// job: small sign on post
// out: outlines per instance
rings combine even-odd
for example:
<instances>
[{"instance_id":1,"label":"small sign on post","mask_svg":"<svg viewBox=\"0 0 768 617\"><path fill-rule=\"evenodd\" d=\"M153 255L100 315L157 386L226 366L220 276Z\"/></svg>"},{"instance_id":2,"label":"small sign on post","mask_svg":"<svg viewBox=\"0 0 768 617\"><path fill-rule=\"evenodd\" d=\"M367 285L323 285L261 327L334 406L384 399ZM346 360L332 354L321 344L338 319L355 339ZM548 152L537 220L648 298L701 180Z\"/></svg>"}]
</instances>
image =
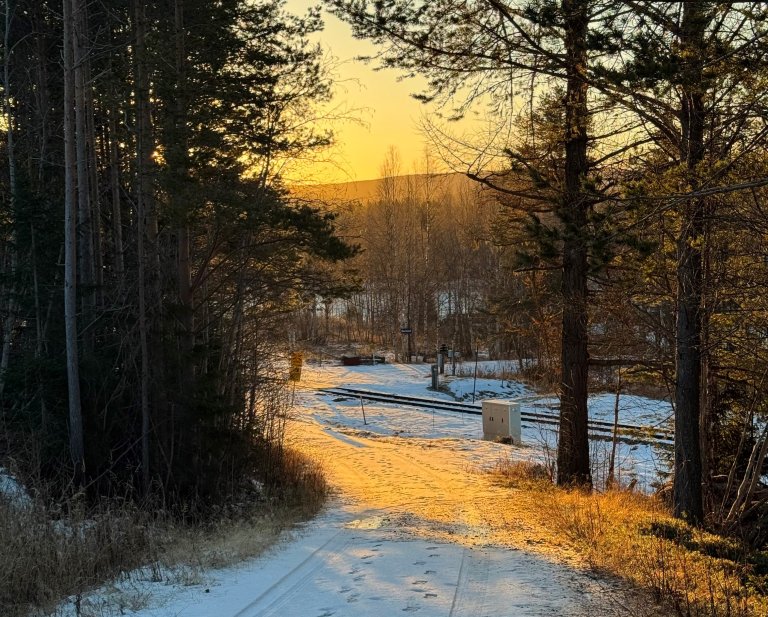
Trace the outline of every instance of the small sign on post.
<instances>
[{"instance_id":1,"label":"small sign on post","mask_svg":"<svg viewBox=\"0 0 768 617\"><path fill-rule=\"evenodd\" d=\"M294 352L291 356L289 375L289 380L295 382L300 381L303 362L303 352Z\"/></svg>"},{"instance_id":2,"label":"small sign on post","mask_svg":"<svg viewBox=\"0 0 768 617\"><path fill-rule=\"evenodd\" d=\"M408 342L407 357L406 362L412 362L412 351L411 341L412 329L409 324L408 326L402 327L400 329L401 334L408 336Z\"/></svg>"}]
</instances>

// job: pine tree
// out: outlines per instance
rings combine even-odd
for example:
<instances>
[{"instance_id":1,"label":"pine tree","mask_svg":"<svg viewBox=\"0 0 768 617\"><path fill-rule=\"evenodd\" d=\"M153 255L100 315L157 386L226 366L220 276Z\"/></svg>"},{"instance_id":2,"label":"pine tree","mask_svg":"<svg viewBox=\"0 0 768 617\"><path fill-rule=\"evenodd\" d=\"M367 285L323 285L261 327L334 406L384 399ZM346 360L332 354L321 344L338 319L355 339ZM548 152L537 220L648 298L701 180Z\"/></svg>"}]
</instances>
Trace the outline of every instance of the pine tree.
<instances>
[{"instance_id":1,"label":"pine tree","mask_svg":"<svg viewBox=\"0 0 768 617\"><path fill-rule=\"evenodd\" d=\"M306 39L320 24L316 10L301 18L286 13L281 2L170 0L159 3L119 0L91 4L77 0L17 0L4 39L4 99L13 134L0 137L4 155L13 152L15 180L0 174L2 255L10 255L11 236L20 249L15 269L5 257L0 269L1 322L17 324L2 334L7 349L0 404L10 444L36 443L41 465L29 473L51 477L76 475L92 496L114 492L115 482L142 488L143 494L175 499L203 502L235 488L236 469L247 469L260 428L253 420L262 382L251 361L303 294L333 293L338 283L311 267L312 262L333 262L350 256L355 250L335 236L333 216L292 199L276 172L285 161L327 145L330 135L294 121L328 98L330 86L318 49ZM10 296L15 299L16 317L7 309ZM16 185L11 204L7 199L9 184Z\"/></svg>"}]
</instances>

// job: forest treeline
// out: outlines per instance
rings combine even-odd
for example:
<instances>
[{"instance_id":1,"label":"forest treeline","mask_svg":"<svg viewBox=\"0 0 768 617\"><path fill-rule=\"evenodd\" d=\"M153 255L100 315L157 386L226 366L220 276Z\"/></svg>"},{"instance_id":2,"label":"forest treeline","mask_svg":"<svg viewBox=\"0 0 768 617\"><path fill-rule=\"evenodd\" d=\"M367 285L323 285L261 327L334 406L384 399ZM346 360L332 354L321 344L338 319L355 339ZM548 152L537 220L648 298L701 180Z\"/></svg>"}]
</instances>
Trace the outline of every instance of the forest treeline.
<instances>
[{"instance_id":1,"label":"forest treeline","mask_svg":"<svg viewBox=\"0 0 768 617\"><path fill-rule=\"evenodd\" d=\"M209 0L3 0L1 172L0 179L0 311L3 315L0 360L0 456L15 463L15 472L38 483L105 495L162 496L168 508L208 502L234 490L251 476L255 458L279 443L282 380L275 374L273 349L282 318L307 297L329 292L337 284L318 265L351 256L355 249L335 237L333 217L289 196L277 173L286 160L308 156L329 143L330 135L305 122L329 96L331 87L320 50L307 39L321 25L316 9L299 18L286 12L282 1Z\"/></svg>"},{"instance_id":2,"label":"forest treeline","mask_svg":"<svg viewBox=\"0 0 768 617\"><path fill-rule=\"evenodd\" d=\"M326 6L380 46L383 66L427 77L420 99L439 105L445 117L459 117L480 108L501 127L457 142L442 125L429 127L440 155L486 190L441 187L441 178L429 172L401 183L395 154L385 161L377 199L336 218L283 188L279 174L282 163L328 146L332 136L312 121L314 105L329 100L332 86L322 56L307 40L321 26L319 11L292 17L280 0L62 0L4 0L4 8L0 249L0 370L1 452L41 478L66 478L99 494L119 485L193 500L227 491L243 477L256 443L270 444L280 398L270 347L285 339L286 319L303 314L311 338L334 320L343 336L406 350L401 329L411 330L411 353L429 353L443 343L469 355L481 346L557 374L561 413L557 462L559 484L591 484L587 419L590 367L618 368L669 386L675 406L673 510L677 516L730 529L762 517L768 502L759 487L768 447L766 412L768 262L766 258L768 10L763 3L590 0L432 0L326 0Z\"/></svg>"},{"instance_id":3,"label":"forest treeline","mask_svg":"<svg viewBox=\"0 0 768 617\"><path fill-rule=\"evenodd\" d=\"M473 357L477 344L497 357L532 358L545 367L551 357L537 346L539 339L524 339L531 331L517 333L509 322L502 323L489 309L496 297L520 297L510 286L516 284L502 267L503 252L491 232L502 219L498 204L474 182L462 175L441 173L401 174L400 153L393 147L382 167L383 179L364 183L364 194L351 198L334 194L333 187L300 188L297 192L325 200L335 207L340 234L353 239L362 249L355 258L344 263L344 267L357 275L361 287L342 297L319 297L295 316L297 335L302 339L323 343L361 344L372 349L392 350L399 361L408 361L409 339L411 356L434 359L440 346L458 350L464 358ZM529 312L524 306L509 316L527 320Z\"/></svg>"},{"instance_id":4,"label":"forest treeline","mask_svg":"<svg viewBox=\"0 0 768 617\"><path fill-rule=\"evenodd\" d=\"M444 118L459 117L476 110L499 121L497 129L451 140L449 126L435 121L427 127L444 159L489 190L494 213L467 205L455 197L441 203L412 189L393 199L383 183L379 200L369 206L362 222L364 252L357 261L368 275L366 291L347 310L346 320L375 324L381 341L395 341L400 327L411 325L422 347L453 343L469 352L478 345L543 360L557 371L561 414L557 460L559 484L591 484L587 422L590 367L622 369L668 385L676 409L672 501L675 514L696 523L706 520L729 529L763 517L767 503L759 488L768 446L766 430L766 242L766 87L768 16L763 3L576 0L385 2L327 0L330 9L351 24L356 35L380 44L379 65L427 78L418 98L439 106ZM473 341L453 341L462 320ZM387 228L394 234L390 243L379 241Z\"/></svg>"}]
</instances>

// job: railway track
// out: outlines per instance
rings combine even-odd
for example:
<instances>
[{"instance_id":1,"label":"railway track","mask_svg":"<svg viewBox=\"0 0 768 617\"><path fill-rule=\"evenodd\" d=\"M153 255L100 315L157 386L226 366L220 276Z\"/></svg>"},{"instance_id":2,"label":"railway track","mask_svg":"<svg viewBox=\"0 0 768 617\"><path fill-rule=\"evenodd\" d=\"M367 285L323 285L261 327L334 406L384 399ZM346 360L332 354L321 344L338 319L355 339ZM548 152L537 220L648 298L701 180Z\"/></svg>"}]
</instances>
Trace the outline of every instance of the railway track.
<instances>
[{"instance_id":1,"label":"railway track","mask_svg":"<svg viewBox=\"0 0 768 617\"><path fill-rule=\"evenodd\" d=\"M318 392L349 398L361 399L369 401L419 408L482 416L482 405L462 402L378 392L355 388L333 387L318 390ZM675 437L672 430L661 427L619 423L616 427L618 440L627 443L637 443L653 445L671 445ZM521 421L543 425L557 426L559 422L559 414L533 411L524 407L543 407L556 411L558 406L540 403L537 396L518 399L521 403ZM611 422L596 420L589 420L588 429L592 438L601 440L612 439L615 425Z\"/></svg>"}]
</instances>

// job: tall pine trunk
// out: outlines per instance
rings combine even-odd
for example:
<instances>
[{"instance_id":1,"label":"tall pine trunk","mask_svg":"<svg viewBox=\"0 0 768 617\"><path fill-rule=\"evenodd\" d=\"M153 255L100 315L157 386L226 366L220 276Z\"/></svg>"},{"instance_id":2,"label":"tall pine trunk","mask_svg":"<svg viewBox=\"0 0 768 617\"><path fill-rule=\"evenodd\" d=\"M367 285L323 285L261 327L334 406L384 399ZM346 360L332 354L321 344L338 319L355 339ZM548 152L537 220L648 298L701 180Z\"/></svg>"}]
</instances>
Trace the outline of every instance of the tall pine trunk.
<instances>
[{"instance_id":1,"label":"tall pine trunk","mask_svg":"<svg viewBox=\"0 0 768 617\"><path fill-rule=\"evenodd\" d=\"M81 286L81 302L86 320L92 319L92 311L95 305L94 296L94 253L92 229L91 196L87 149L88 137L88 107L91 96L87 73L87 25L86 6L84 0L73 0L73 25L75 116L75 139L78 211L78 253L79 279ZM94 338L91 332L84 334L84 344L88 352L92 350Z\"/></svg>"},{"instance_id":2,"label":"tall pine trunk","mask_svg":"<svg viewBox=\"0 0 768 617\"><path fill-rule=\"evenodd\" d=\"M10 32L12 23L13 7L11 0L6 0L5 7L5 18L3 66L3 108L6 124L6 142L8 169L10 213L13 218L16 214L18 188L17 183L15 148L14 121L11 105L11 86L10 71L11 61ZM8 242L8 270L10 274L10 283L5 285L6 316L3 327L3 336L2 351L0 355L0 396L2 396L5 386L7 371L10 363L11 341L16 320L16 301L15 278L17 266L17 248L15 244L15 234L11 233Z\"/></svg>"},{"instance_id":3,"label":"tall pine trunk","mask_svg":"<svg viewBox=\"0 0 768 617\"><path fill-rule=\"evenodd\" d=\"M93 253L92 265L93 285L92 299L98 309L103 309L105 304L104 290L103 251L103 242L101 220L101 205L99 183L94 91L89 85L86 91L86 147L90 194L89 193L91 224L91 246ZM85 74L86 82L90 85L92 78L90 60L86 64Z\"/></svg>"},{"instance_id":4,"label":"tall pine trunk","mask_svg":"<svg viewBox=\"0 0 768 617\"><path fill-rule=\"evenodd\" d=\"M116 278L120 286L125 285L124 277L125 271L122 220L122 209L120 193L120 156L117 133L117 124L115 118L116 112L109 109L108 132L107 137L110 163L109 170L111 201L111 224L114 268Z\"/></svg>"},{"instance_id":5,"label":"tall pine trunk","mask_svg":"<svg viewBox=\"0 0 768 617\"><path fill-rule=\"evenodd\" d=\"M156 240L156 232L151 219L153 215L153 192L151 171L153 148L149 93L149 82L146 63L146 18L144 0L134 0L135 34L135 49L137 177L136 194L137 228L138 297L140 358L141 450L142 472L142 482L145 493L149 493L151 481L150 432L151 428L149 326L147 303L147 264L148 260L147 239L150 243Z\"/></svg>"},{"instance_id":6,"label":"tall pine trunk","mask_svg":"<svg viewBox=\"0 0 768 617\"><path fill-rule=\"evenodd\" d=\"M178 219L177 235L177 275L178 293L181 312L181 329L179 345L181 355L181 392L187 392L192 383L194 374L191 356L194 345L194 310L191 277L190 235L189 224L190 193L188 185L189 168L187 128L187 99L186 40L184 18L184 0L174 0L174 12L176 64L176 103L173 122L173 132L175 144L172 144L174 169L171 171L178 180L176 188L173 210Z\"/></svg>"},{"instance_id":7,"label":"tall pine trunk","mask_svg":"<svg viewBox=\"0 0 768 617\"><path fill-rule=\"evenodd\" d=\"M190 181L190 168L188 122L189 104L187 49L184 0L173 0L174 18L174 102L169 109L167 133L168 139L167 148L171 187L169 200L176 242L176 292L179 310L179 321L174 333L178 357L175 388L176 392L174 410L176 423L179 429L176 433L177 449L188 466L177 475L178 488L191 488L197 481L197 466L199 462L198 425L194 416L192 391L194 386L195 366L192 356L195 343L194 324L194 303L191 268L191 252L190 215L195 197Z\"/></svg>"},{"instance_id":8,"label":"tall pine trunk","mask_svg":"<svg viewBox=\"0 0 768 617\"><path fill-rule=\"evenodd\" d=\"M561 356L560 424L557 457L557 480L560 485L591 485L591 476L587 427L588 364L587 265L586 225L589 203L583 187L589 168L587 157L588 112L586 72L587 60L587 33L589 21L589 2L585 0L563 0L562 11L567 26L566 35L567 90L565 101L565 195L558 215L564 224L564 232L561 295L563 304Z\"/></svg>"},{"instance_id":9,"label":"tall pine trunk","mask_svg":"<svg viewBox=\"0 0 768 617\"><path fill-rule=\"evenodd\" d=\"M675 424L675 441L673 507L675 516L697 523L703 521L702 474L700 435L702 353L701 349L702 321L701 309L703 286L701 243L703 239L705 204L703 198L691 198L684 203L677 245L677 289ZM680 92L681 100L680 116L682 133L681 146L681 158L686 164L690 189L698 189L698 168L704 157L704 88L703 83L704 41L707 25L707 10L705 2L686 2L681 5L683 13L680 38L681 54L684 60Z\"/></svg>"},{"instance_id":10,"label":"tall pine trunk","mask_svg":"<svg viewBox=\"0 0 768 617\"><path fill-rule=\"evenodd\" d=\"M64 291L65 326L68 388L69 418L69 438L70 454L75 470L75 476L78 481L82 480L85 464L83 428L80 393L77 317L77 200L75 180L77 172L77 163L75 143L75 80L73 34L74 29L73 12L81 0L63 0L64 112L64 159L65 175L64 206L65 210L64 249L65 270Z\"/></svg>"}]
</instances>

